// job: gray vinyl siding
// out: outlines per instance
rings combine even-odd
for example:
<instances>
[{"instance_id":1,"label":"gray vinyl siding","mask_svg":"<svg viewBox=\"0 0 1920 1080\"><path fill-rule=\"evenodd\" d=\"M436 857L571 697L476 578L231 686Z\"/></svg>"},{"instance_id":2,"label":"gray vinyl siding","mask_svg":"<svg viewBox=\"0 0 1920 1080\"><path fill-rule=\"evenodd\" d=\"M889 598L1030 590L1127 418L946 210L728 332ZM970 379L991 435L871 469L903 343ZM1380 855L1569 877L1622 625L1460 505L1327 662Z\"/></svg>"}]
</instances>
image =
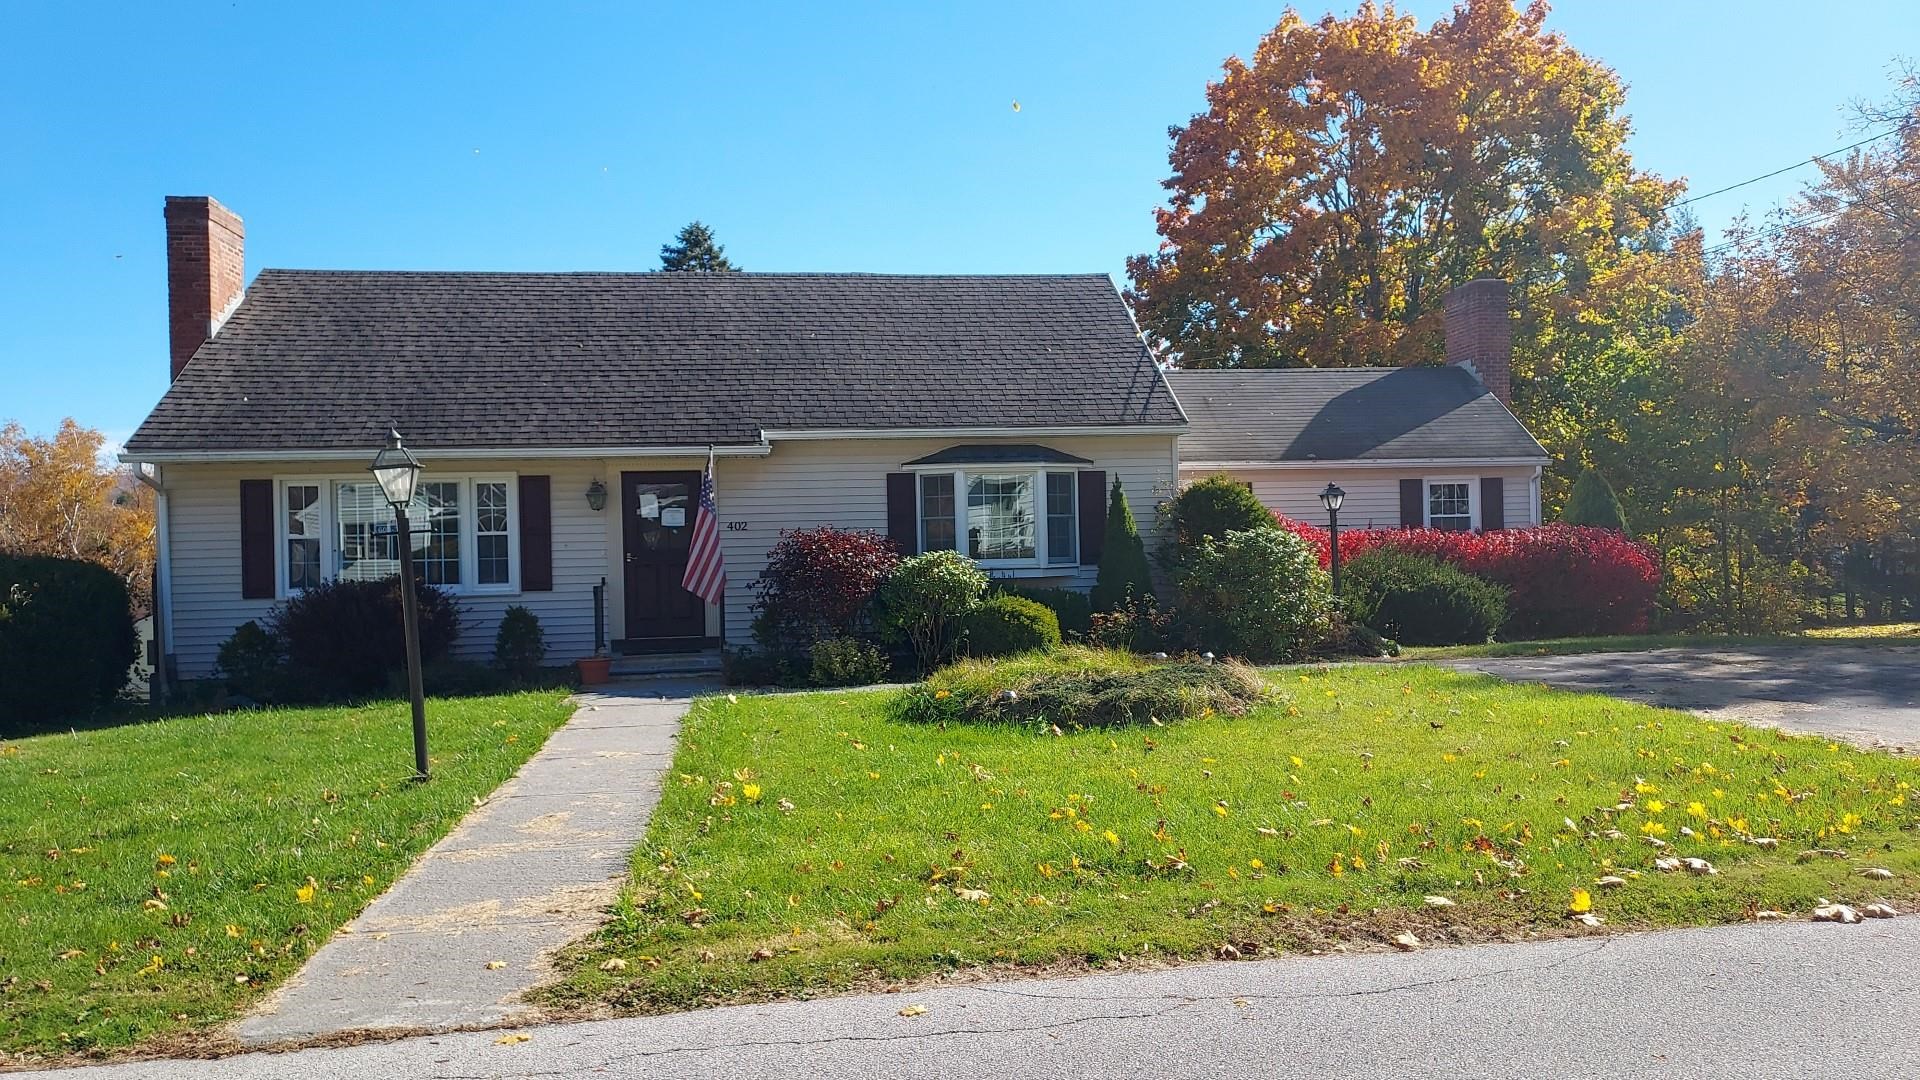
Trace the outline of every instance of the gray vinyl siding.
<instances>
[{"instance_id":1,"label":"gray vinyl siding","mask_svg":"<svg viewBox=\"0 0 1920 1080\"><path fill-rule=\"evenodd\" d=\"M752 586L782 531L819 525L886 531L885 477L904 463L960 442L1037 441L1092 461L1091 467L1119 478L1150 548L1161 533L1155 505L1172 493L1178 465L1173 435L910 439L782 440L765 457L720 457L716 464L716 497L728 582L725 609L725 641L731 648L750 644ZM620 474L627 471L695 471L705 466L703 458L625 458L621 459L426 460L428 475L531 474L551 476L553 592L461 595L466 617L455 655L474 660L489 659L498 622L508 604L522 604L538 615L546 635L549 665L591 655L593 644L592 587L606 578L609 641L624 635ZM171 465L164 468L172 583L170 652L185 679L211 676L218 647L241 623L265 616L276 601L241 598L239 496L240 480L362 476L362 467L354 462L276 462L257 465ZM1033 583L1090 588L1095 568L1071 567ZM583 494L596 478L610 489L605 510L591 511ZM720 610L709 609L708 633L720 633Z\"/></svg>"},{"instance_id":2,"label":"gray vinyl siding","mask_svg":"<svg viewBox=\"0 0 1920 1080\"><path fill-rule=\"evenodd\" d=\"M171 557L170 651L183 678L201 678L212 674L218 646L242 623L264 617L276 601L242 599L240 575L239 481L313 476L358 477L364 470L353 462L276 462L258 465L168 465L164 469ZM538 615L547 640L549 664L563 664L592 653L592 588L609 570L607 533L602 514L590 511L583 496L590 480L604 474L590 461L501 462L428 459L428 474L513 473L551 476L554 590L549 592L467 594L457 598L465 611L462 633L453 650L457 657L479 660L490 659L495 631L507 605L521 604Z\"/></svg>"},{"instance_id":3,"label":"gray vinyl siding","mask_svg":"<svg viewBox=\"0 0 1920 1080\"><path fill-rule=\"evenodd\" d=\"M1088 468L1107 471L1109 484L1117 475L1150 549L1161 532L1155 505L1172 493L1177 464L1173 435L1152 436L1082 436L994 439L864 439L776 442L772 453L764 458L723 458L717 467L716 500L721 522L745 522L743 531L722 530L729 583L726 607L726 635L729 646L751 644L751 593L748 588L765 565L767 551L783 531L825 525L885 532L887 527L885 477L905 463L957 443L1037 442L1092 461ZM1091 587L1094 567L1066 567L1064 573L1030 580L1035 584Z\"/></svg>"},{"instance_id":4,"label":"gray vinyl siding","mask_svg":"<svg viewBox=\"0 0 1920 1080\"><path fill-rule=\"evenodd\" d=\"M1270 510L1310 524L1325 525L1327 516L1318 496L1329 481L1337 483L1346 494L1340 516L1342 528L1396 528L1400 525L1399 481L1403 479L1474 479L1496 475L1502 478L1505 527L1524 528L1541 524L1535 518L1535 481L1532 467L1498 468L1465 466L1449 468L1337 468L1316 469L1239 467L1224 469L1181 469L1183 483L1220 471L1250 484L1256 496Z\"/></svg>"}]
</instances>

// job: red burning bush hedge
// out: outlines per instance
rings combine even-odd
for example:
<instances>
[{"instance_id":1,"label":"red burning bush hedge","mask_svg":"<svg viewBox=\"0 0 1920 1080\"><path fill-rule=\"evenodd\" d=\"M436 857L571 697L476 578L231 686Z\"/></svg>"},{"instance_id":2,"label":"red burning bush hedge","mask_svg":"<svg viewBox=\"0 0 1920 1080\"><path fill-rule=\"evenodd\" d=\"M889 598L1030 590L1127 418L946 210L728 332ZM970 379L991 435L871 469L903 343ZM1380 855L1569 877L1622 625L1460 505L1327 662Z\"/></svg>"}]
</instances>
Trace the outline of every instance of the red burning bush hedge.
<instances>
[{"instance_id":1,"label":"red burning bush hedge","mask_svg":"<svg viewBox=\"0 0 1920 1080\"><path fill-rule=\"evenodd\" d=\"M861 632L875 592L900 561L900 554L889 539L872 532L823 527L785 532L769 552L767 565L754 585L755 635L763 647L782 655L805 652L817 641Z\"/></svg>"},{"instance_id":2,"label":"red burning bush hedge","mask_svg":"<svg viewBox=\"0 0 1920 1080\"><path fill-rule=\"evenodd\" d=\"M1506 587L1510 593L1510 614L1502 634L1517 639L1644 632L1660 580L1659 562L1653 550L1613 530L1553 523L1539 528L1473 533L1423 529L1341 531L1342 560L1380 544L1424 554ZM1327 530L1280 516L1281 526L1304 537L1325 566L1331 561Z\"/></svg>"}]
</instances>

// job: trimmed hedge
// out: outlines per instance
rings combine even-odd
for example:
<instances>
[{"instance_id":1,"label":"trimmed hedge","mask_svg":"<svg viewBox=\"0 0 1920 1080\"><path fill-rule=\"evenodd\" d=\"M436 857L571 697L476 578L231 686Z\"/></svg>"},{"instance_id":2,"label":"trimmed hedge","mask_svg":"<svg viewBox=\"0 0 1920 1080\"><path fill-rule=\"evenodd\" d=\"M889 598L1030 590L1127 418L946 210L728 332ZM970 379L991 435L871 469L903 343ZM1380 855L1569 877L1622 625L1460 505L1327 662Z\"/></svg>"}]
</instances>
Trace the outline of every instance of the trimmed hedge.
<instances>
[{"instance_id":1,"label":"trimmed hedge","mask_svg":"<svg viewBox=\"0 0 1920 1080\"><path fill-rule=\"evenodd\" d=\"M1404 645L1448 645L1484 643L1504 623L1507 613L1506 589L1430 557L1379 545L1365 551L1343 566L1343 601L1352 620Z\"/></svg>"},{"instance_id":2,"label":"trimmed hedge","mask_svg":"<svg viewBox=\"0 0 1920 1080\"><path fill-rule=\"evenodd\" d=\"M1195 481L1179 492L1168 504L1168 513L1176 554L1195 546L1205 539L1223 539L1229 532L1271 529L1276 525L1273 515L1259 500L1247 484L1222 473L1208 476Z\"/></svg>"},{"instance_id":3,"label":"trimmed hedge","mask_svg":"<svg viewBox=\"0 0 1920 1080\"><path fill-rule=\"evenodd\" d=\"M264 629L282 644L287 666L283 694L284 700L326 700L376 696L389 689L389 672L404 669L406 661L399 578L393 577L377 581L329 580L301 592L271 610ZM461 612L452 596L428 584L415 582L419 608L419 635L423 667L444 659L461 631Z\"/></svg>"},{"instance_id":4,"label":"trimmed hedge","mask_svg":"<svg viewBox=\"0 0 1920 1080\"><path fill-rule=\"evenodd\" d=\"M1056 617L1063 639L1077 642L1088 634L1092 628L1094 609L1091 597L1087 592L1066 588L1025 587L1013 585L999 585L996 590L998 594L1016 596L1037 602L1049 608Z\"/></svg>"},{"instance_id":5,"label":"trimmed hedge","mask_svg":"<svg viewBox=\"0 0 1920 1080\"><path fill-rule=\"evenodd\" d=\"M45 556L0 556L0 736L38 722L84 717L109 704L127 684L138 647L127 588L118 576L96 563Z\"/></svg>"},{"instance_id":6,"label":"trimmed hedge","mask_svg":"<svg viewBox=\"0 0 1920 1080\"><path fill-rule=\"evenodd\" d=\"M1660 561L1654 550L1613 530L1556 523L1534 528L1475 533L1425 529L1383 530L1341 530L1343 578L1346 564L1371 547L1386 546L1426 555L1509 590L1509 612L1501 636L1517 639L1642 633L1647 627L1661 579ZM1282 527L1310 543L1324 567L1330 562L1326 529L1279 517Z\"/></svg>"},{"instance_id":7,"label":"trimmed hedge","mask_svg":"<svg viewBox=\"0 0 1920 1080\"><path fill-rule=\"evenodd\" d=\"M966 614L961 621L961 631L969 654L976 657L997 657L1038 650L1047 650L1061 645L1061 634L1058 619L1050 609L1034 600L1005 594L991 596Z\"/></svg>"},{"instance_id":8,"label":"trimmed hedge","mask_svg":"<svg viewBox=\"0 0 1920 1080\"><path fill-rule=\"evenodd\" d=\"M997 661L973 659L946 667L903 695L899 706L904 719L930 723L997 723L1027 725L1041 731L1101 728L1169 722L1215 714L1242 716L1266 695L1266 683L1255 669L1235 662L1205 663L1194 660L1156 662L1122 651L1067 647L1048 654L1031 654Z\"/></svg>"}]
</instances>

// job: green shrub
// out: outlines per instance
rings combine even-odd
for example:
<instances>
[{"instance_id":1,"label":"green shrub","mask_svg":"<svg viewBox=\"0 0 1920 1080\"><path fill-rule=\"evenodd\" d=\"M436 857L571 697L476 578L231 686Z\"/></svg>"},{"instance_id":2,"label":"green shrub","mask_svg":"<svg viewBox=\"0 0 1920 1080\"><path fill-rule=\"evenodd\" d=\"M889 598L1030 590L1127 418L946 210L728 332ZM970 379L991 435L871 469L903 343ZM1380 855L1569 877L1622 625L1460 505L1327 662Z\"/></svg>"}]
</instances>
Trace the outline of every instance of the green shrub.
<instances>
[{"instance_id":1,"label":"green shrub","mask_svg":"<svg viewBox=\"0 0 1920 1080\"><path fill-rule=\"evenodd\" d=\"M330 580L306 589L279 605L269 615L265 629L281 641L287 660L286 700L321 700L372 696L388 689L390 672L406 667L399 578L395 577L376 581ZM460 611L451 596L425 583L416 583L420 609L419 635L423 667L444 657L460 633Z\"/></svg>"},{"instance_id":2,"label":"green shrub","mask_svg":"<svg viewBox=\"0 0 1920 1080\"><path fill-rule=\"evenodd\" d=\"M794 665L788 659L762 649L740 648L724 650L721 657L722 666L721 671L723 681L733 686L797 686L802 680L795 677Z\"/></svg>"},{"instance_id":3,"label":"green shrub","mask_svg":"<svg viewBox=\"0 0 1920 1080\"><path fill-rule=\"evenodd\" d=\"M1026 655L1002 660L970 660L946 667L901 697L902 716L919 722L1029 724L1044 730L1101 728L1175 721L1213 714L1243 715L1265 695L1266 686L1258 671L1236 662L1205 663L1195 660L1156 662L1121 651L1068 647L1051 653Z\"/></svg>"},{"instance_id":4,"label":"green shrub","mask_svg":"<svg viewBox=\"0 0 1920 1080\"><path fill-rule=\"evenodd\" d=\"M1112 611L1127 603L1129 597L1147 597L1153 594L1151 572L1144 546L1121 484L1116 476L1109 494L1103 542L1096 580L1090 597L1092 608L1097 611Z\"/></svg>"},{"instance_id":5,"label":"green shrub","mask_svg":"<svg viewBox=\"0 0 1920 1080\"><path fill-rule=\"evenodd\" d=\"M127 589L121 578L95 563L44 556L0 556L0 735L42 721L84 717L109 704L126 685L138 650Z\"/></svg>"},{"instance_id":6,"label":"green shrub","mask_svg":"<svg viewBox=\"0 0 1920 1080\"><path fill-rule=\"evenodd\" d=\"M1587 468L1580 474L1571 490L1568 502L1560 516L1560 521L1570 525L1596 526L1627 533L1627 525L1623 510L1613 489L1597 471Z\"/></svg>"},{"instance_id":7,"label":"green shrub","mask_svg":"<svg viewBox=\"0 0 1920 1080\"><path fill-rule=\"evenodd\" d=\"M1055 615L1063 640L1076 641L1085 637L1092 629L1093 605L1088 593L1076 589L1054 587L1048 588L999 585L996 590L998 594L1017 596L1037 602L1049 608Z\"/></svg>"},{"instance_id":8,"label":"green shrub","mask_svg":"<svg viewBox=\"0 0 1920 1080\"><path fill-rule=\"evenodd\" d=\"M1318 658L1337 658L1354 657L1375 658L1400 655L1399 643L1356 621L1341 612L1336 610L1325 635L1312 651L1312 655Z\"/></svg>"},{"instance_id":9,"label":"green shrub","mask_svg":"<svg viewBox=\"0 0 1920 1080\"><path fill-rule=\"evenodd\" d=\"M1030 651L1051 649L1061 644L1059 621L1050 608L1033 600L1009 595L995 595L962 616L960 628L969 654L976 657L995 657Z\"/></svg>"},{"instance_id":10,"label":"green shrub","mask_svg":"<svg viewBox=\"0 0 1920 1080\"><path fill-rule=\"evenodd\" d=\"M922 670L929 670L952 655L957 620L978 605L988 585L988 575L970 558L952 550L929 552L903 560L879 589L880 623L885 631L909 643Z\"/></svg>"},{"instance_id":11,"label":"green shrub","mask_svg":"<svg viewBox=\"0 0 1920 1080\"><path fill-rule=\"evenodd\" d=\"M1173 542L1178 552L1194 549L1205 539L1223 539L1229 532L1279 528L1274 516L1258 499L1248 485L1225 474L1214 474L1193 482L1172 499L1168 508Z\"/></svg>"},{"instance_id":12,"label":"green shrub","mask_svg":"<svg viewBox=\"0 0 1920 1080\"><path fill-rule=\"evenodd\" d=\"M543 630L536 615L526 607L512 604L506 609L496 634L493 653L495 666L512 677L523 681L531 679L539 668L547 653Z\"/></svg>"},{"instance_id":13,"label":"green shrub","mask_svg":"<svg viewBox=\"0 0 1920 1080\"><path fill-rule=\"evenodd\" d=\"M280 641L254 621L250 620L241 625L217 650L216 669L227 690L261 702L275 701L281 694L285 671L284 650Z\"/></svg>"},{"instance_id":14,"label":"green shrub","mask_svg":"<svg viewBox=\"0 0 1920 1080\"><path fill-rule=\"evenodd\" d=\"M1261 661L1298 658L1324 636L1331 607L1329 579L1307 542L1293 532L1270 527L1250 530L1230 530L1221 538L1205 537L1182 557L1175 609L1181 635L1194 648Z\"/></svg>"},{"instance_id":15,"label":"green shrub","mask_svg":"<svg viewBox=\"0 0 1920 1080\"><path fill-rule=\"evenodd\" d=\"M1384 546L1364 551L1343 565L1342 586L1345 608L1351 619L1399 642L1416 646L1484 643L1505 621L1508 607L1507 592L1502 586L1486 581L1430 557Z\"/></svg>"},{"instance_id":16,"label":"green shrub","mask_svg":"<svg viewBox=\"0 0 1920 1080\"><path fill-rule=\"evenodd\" d=\"M855 637L828 638L817 642L810 649L811 670L809 679L814 686L828 687L868 685L885 681L890 673L890 663L885 653L872 643Z\"/></svg>"},{"instance_id":17,"label":"green shrub","mask_svg":"<svg viewBox=\"0 0 1920 1080\"><path fill-rule=\"evenodd\" d=\"M1155 596L1149 595L1131 597L1115 609L1093 613L1086 643L1099 648L1146 653L1162 649L1171 639L1171 616L1159 610Z\"/></svg>"}]
</instances>

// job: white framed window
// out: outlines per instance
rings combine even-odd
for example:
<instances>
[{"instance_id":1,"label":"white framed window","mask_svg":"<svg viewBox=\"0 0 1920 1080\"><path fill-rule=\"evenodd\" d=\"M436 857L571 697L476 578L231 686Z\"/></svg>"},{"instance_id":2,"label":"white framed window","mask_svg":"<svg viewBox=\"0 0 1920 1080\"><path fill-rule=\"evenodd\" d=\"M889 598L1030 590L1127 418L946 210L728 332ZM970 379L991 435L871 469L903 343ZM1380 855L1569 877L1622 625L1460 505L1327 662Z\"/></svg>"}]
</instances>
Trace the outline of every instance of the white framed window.
<instances>
[{"instance_id":1,"label":"white framed window","mask_svg":"<svg viewBox=\"0 0 1920 1080\"><path fill-rule=\"evenodd\" d=\"M988 568L1010 568L1078 565L1078 473L1008 465L920 471L918 482L918 515L922 551L959 550Z\"/></svg>"},{"instance_id":2,"label":"white framed window","mask_svg":"<svg viewBox=\"0 0 1920 1080\"><path fill-rule=\"evenodd\" d=\"M284 598L327 579L379 580L399 573L398 533L393 512L376 482L367 476L285 477L275 483L279 537L277 548L277 594ZM421 478L408 514L416 570L424 582L458 594L515 592L518 588L516 481L512 475L434 476Z\"/></svg>"},{"instance_id":3,"label":"white framed window","mask_svg":"<svg viewBox=\"0 0 1920 1080\"><path fill-rule=\"evenodd\" d=\"M1449 531L1472 531L1477 528L1480 519L1476 481L1472 479L1452 478L1428 479L1425 483L1427 527Z\"/></svg>"}]
</instances>

